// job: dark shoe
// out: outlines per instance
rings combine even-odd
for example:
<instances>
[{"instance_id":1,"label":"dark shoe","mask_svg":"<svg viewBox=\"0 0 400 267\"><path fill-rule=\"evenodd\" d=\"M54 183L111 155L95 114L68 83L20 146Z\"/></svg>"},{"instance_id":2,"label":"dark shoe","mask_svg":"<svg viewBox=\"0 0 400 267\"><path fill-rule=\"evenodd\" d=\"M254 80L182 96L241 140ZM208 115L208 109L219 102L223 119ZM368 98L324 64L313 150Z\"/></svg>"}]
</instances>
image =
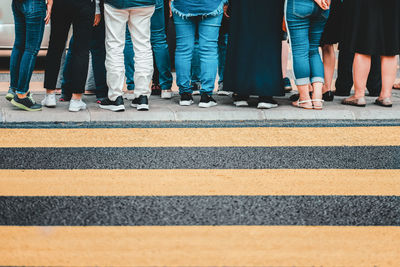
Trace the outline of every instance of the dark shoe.
<instances>
[{"instance_id":1,"label":"dark shoe","mask_svg":"<svg viewBox=\"0 0 400 267\"><path fill-rule=\"evenodd\" d=\"M122 96L118 96L116 100L114 101L112 101L108 98L105 99L101 101L101 102L99 105L100 108L113 111L116 112L125 111L124 101L123 100Z\"/></svg>"},{"instance_id":2,"label":"dark shoe","mask_svg":"<svg viewBox=\"0 0 400 267\"><path fill-rule=\"evenodd\" d=\"M392 102L390 98L385 98L383 99L377 98L375 102L373 103L376 105L378 105L384 107L392 107Z\"/></svg>"},{"instance_id":3,"label":"dark shoe","mask_svg":"<svg viewBox=\"0 0 400 267\"><path fill-rule=\"evenodd\" d=\"M161 89L160 85L154 84L153 83L151 90L151 95L161 95Z\"/></svg>"},{"instance_id":4,"label":"dark shoe","mask_svg":"<svg viewBox=\"0 0 400 267\"><path fill-rule=\"evenodd\" d=\"M202 93L201 95L201 99L199 105L199 107L206 108L212 107L217 105L216 101L209 95L205 93Z\"/></svg>"},{"instance_id":5,"label":"dark shoe","mask_svg":"<svg viewBox=\"0 0 400 267\"><path fill-rule=\"evenodd\" d=\"M283 84L285 93L288 93L292 91L292 87L291 82L289 78L285 77L283 80Z\"/></svg>"},{"instance_id":6,"label":"dark shoe","mask_svg":"<svg viewBox=\"0 0 400 267\"><path fill-rule=\"evenodd\" d=\"M143 95L142 95L137 98L134 99L131 104L131 107L137 108L138 111L147 111L149 110L149 106L148 97Z\"/></svg>"},{"instance_id":7,"label":"dark shoe","mask_svg":"<svg viewBox=\"0 0 400 267\"><path fill-rule=\"evenodd\" d=\"M20 99L16 94L12 100L11 99L11 104L21 109L28 111L38 111L42 110L42 105L36 103L31 96L28 95L27 97Z\"/></svg>"},{"instance_id":8,"label":"dark shoe","mask_svg":"<svg viewBox=\"0 0 400 267\"><path fill-rule=\"evenodd\" d=\"M247 107L249 106L248 101L249 97L247 96L241 96L235 93L235 94L232 95L234 105L237 107Z\"/></svg>"},{"instance_id":9,"label":"dark shoe","mask_svg":"<svg viewBox=\"0 0 400 267\"><path fill-rule=\"evenodd\" d=\"M272 98L274 97L259 97L259 102L257 108L260 109L269 109L278 107L278 103Z\"/></svg>"},{"instance_id":10,"label":"dark shoe","mask_svg":"<svg viewBox=\"0 0 400 267\"><path fill-rule=\"evenodd\" d=\"M184 92L186 93L181 94L181 99L179 103L182 106L189 106L193 104L194 103L193 98L191 93Z\"/></svg>"},{"instance_id":11,"label":"dark shoe","mask_svg":"<svg viewBox=\"0 0 400 267\"><path fill-rule=\"evenodd\" d=\"M7 93L5 97L7 99L5 100L12 101L14 97L16 94L15 90L10 88Z\"/></svg>"},{"instance_id":12,"label":"dark shoe","mask_svg":"<svg viewBox=\"0 0 400 267\"><path fill-rule=\"evenodd\" d=\"M328 91L324 93L323 96L323 100L327 102L332 102L334 99L334 95L332 91Z\"/></svg>"},{"instance_id":13,"label":"dark shoe","mask_svg":"<svg viewBox=\"0 0 400 267\"><path fill-rule=\"evenodd\" d=\"M61 94L60 98L59 99L60 102L69 102L71 100L72 96L64 94Z\"/></svg>"},{"instance_id":14,"label":"dark shoe","mask_svg":"<svg viewBox=\"0 0 400 267\"><path fill-rule=\"evenodd\" d=\"M366 105L366 101L364 97L356 99L348 99L350 98L343 99L341 103L344 105L348 105L360 107L365 107Z\"/></svg>"},{"instance_id":15,"label":"dark shoe","mask_svg":"<svg viewBox=\"0 0 400 267\"><path fill-rule=\"evenodd\" d=\"M193 82L191 83L192 85L192 89L193 93L191 94L196 95L200 95L201 83L199 82Z\"/></svg>"}]
</instances>

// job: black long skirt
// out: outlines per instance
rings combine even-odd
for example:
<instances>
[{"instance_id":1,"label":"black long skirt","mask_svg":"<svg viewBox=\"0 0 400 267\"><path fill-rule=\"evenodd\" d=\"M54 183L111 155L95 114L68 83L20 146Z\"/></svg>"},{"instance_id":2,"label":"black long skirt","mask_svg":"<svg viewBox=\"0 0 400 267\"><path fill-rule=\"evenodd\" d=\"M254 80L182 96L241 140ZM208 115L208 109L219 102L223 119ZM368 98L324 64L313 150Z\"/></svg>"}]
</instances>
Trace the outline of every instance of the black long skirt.
<instances>
[{"instance_id":1,"label":"black long skirt","mask_svg":"<svg viewBox=\"0 0 400 267\"><path fill-rule=\"evenodd\" d=\"M282 50L282 28L284 5L284 0L231 0L231 13L230 32L224 78L224 89L231 91L243 96L255 95L260 96L284 96L282 80L281 52Z\"/></svg>"},{"instance_id":2,"label":"black long skirt","mask_svg":"<svg viewBox=\"0 0 400 267\"><path fill-rule=\"evenodd\" d=\"M394 56L400 54L400 0L346 0L344 3L346 20L345 22L346 28L345 32L346 43L349 47L350 51L357 53L369 55Z\"/></svg>"}]
</instances>

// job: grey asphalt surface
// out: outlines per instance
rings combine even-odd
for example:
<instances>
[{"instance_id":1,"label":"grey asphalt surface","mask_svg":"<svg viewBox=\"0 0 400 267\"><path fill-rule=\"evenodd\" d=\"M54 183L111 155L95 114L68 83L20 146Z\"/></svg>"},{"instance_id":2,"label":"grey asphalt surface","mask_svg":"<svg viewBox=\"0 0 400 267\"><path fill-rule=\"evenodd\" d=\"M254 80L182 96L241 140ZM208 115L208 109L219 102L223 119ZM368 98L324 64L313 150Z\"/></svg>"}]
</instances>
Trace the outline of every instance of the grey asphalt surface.
<instances>
[{"instance_id":1,"label":"grey asphalt surface","mask_svg":"<svg viewBox=\"0 0 400 267\"><path fill-rule=\"evenodd\" d=\"M138 148L133 147L113 148L0 148L0 169L7 169L400 169L400 146L384 147L377 147L208 147L184 147Z\"/></svg>"},{"instance_id":2,"label":"grey asphalt surface","mask_svg":"<svg viewBox=\"0 0 400 267\"><path fill-rule=\"evenodd\" d=\"M400 226L400 197L356 196L205 196L203 197L0 197L0 225L35 226L141 226L203 225L319 225L342 226Z\"/></svg>"}]
</instances>

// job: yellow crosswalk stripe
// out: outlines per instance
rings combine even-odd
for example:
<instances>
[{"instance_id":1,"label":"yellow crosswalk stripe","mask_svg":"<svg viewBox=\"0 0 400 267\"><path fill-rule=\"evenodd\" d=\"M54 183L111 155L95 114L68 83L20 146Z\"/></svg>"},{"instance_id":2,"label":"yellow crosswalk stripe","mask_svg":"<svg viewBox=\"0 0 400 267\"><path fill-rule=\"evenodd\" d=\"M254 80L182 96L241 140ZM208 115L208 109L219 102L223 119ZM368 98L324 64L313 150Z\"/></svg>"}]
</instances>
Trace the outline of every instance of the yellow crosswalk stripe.
<instances>
[{"instance_id":1,"label":"yellow crosswalk stripe","mask_svg":"<svg viewBox=\"0 0 400 267\"><path fill-rule=\"evenodd\" d=\"M311 146L315 147L326 146L398 146L400 142L400 127L336 127L314 128L283 128L279 127L263 128L167 128L91 129L0 129L1 142L0 147L230 147L248 146L261 147L284 146Z\"/></svg>"},{"instance_id":2,"label":"yellow crosswalk stripe","mask_svg":"<svg viewBox=\"0 0 400 267\"><path fill-rule=\"evenodd\" d=\"M400 196L400 170L309 170L304 170L0 170L0 195L5 196L193 196L216 195L367 195Z\"/></svg>"},{"instance_id":3,"label":"yellow crosswalk stripe","mask_svg":"<svg viewBox=\"0 0 400 267\"><path fill-rule=\"evenodd\" d=\"M320 226L315 227L303 226L226 226L128 227L22 227L0 226L0 265L61 266L373 266L397 266L400 261L400 227L342 227Z\"/></svg>"}]
</instances>

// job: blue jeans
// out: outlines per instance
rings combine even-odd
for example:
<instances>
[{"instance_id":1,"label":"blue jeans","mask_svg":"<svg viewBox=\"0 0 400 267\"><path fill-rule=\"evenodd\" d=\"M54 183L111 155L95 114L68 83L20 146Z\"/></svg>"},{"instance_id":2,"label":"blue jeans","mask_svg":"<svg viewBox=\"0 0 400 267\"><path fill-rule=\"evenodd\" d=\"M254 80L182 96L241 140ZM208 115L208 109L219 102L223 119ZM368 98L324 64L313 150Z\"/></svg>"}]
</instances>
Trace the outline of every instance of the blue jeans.
<instances>
[{"instance_id":1,"label":"blue jeans","mask_svg":"<svg viewBox=\"0 0 400 267\"><path fill-rule=\"evenodd\" d=\"M103 98L107 97L108 93L108 88L106 78L105 59L106 55L105 46L105 25L104 18L102 18L98 26L93 27L93 31L92 38L90 46L90 52L92 56L92 64L93 72L96 88L96 98ZM65 63L63 73L62 89L62 93L65 94L71 86L72 81L71 64L71 60L73 53L73 47L74 39L72 35L69 45L69 49L67 55L65 59Z\"/></svg>"},{"instance_id":2,"label":"blue jeans","mask_svg":"<svg viewBox=\"0 0 400 267\"><path fill-rule=\"evenodd\" d=\"M329 10L324 11L312 0L287 0L286 9L286 17L289 33L293 56L293 66L295 77L296 85L306 85L312 83L319 82L324 83L324 69L319 50L320 41L329 15Z\"/></svg>"},{"instance_id":3,"label":"blue jeans","mask_svg":"<svg viewBox=\"0 0 400 267\"><path fill-rule=\"evenodd\" d=\"M24 94L29 91L29 86L36 60L36 57L40 48L43 37L45 24L44 20L47 8L44 0L31 0L19 1L13 0L12 7L15 24L15 40L10 61L10 75L11 77L10 88L20 94Z\"/></svg>"},{"instance_id":4,"label":"blue jeans","mask_svg":"<svg viewBox=\"0 0 400 267\"><path fill-rule=\"evenodd\" d=\"M204 17L195 17L183 18L176 14L173 14L176 30L176 39L177 43L176 48L175 60L177 79L177 84L182 95L184 92L192 93L191 80L191 65L195 43L196 32L198 29L199 39L199 47L200 69L201 69L200 78L202 86L200 92L212 95L215 86L215 82L218 66L218 41L219 31L223 15Z\"/></svg>"},{"instance_id":5,"label":"blue jeans","mask_svg":"<svg viewBox=\"0 0 400 267\"><path fill-rule=\"evenodd\" d=\"M169 54L168 45L166 39L165 26L164 9L164 5L163 0L156 0L156 8L154 13L151 19L151 42L154 55L155 62L158 70L159 70L159 78L160 86L162 90L170 90L172 86L172 82L173 80L171 72L170 58ZM134 54L131 37L127 28L125 51L124 49L125 64L126 74L127 80L128 90L134 90L133 73L134 75L134 62L133 60Z\"/></svg>"},{"instance_id":6,"label":"blue jeans","mask_svg":"<svg viewBox=\"0 0 400 267\"><path fill-rule=\"evenodd\" d=\"M219 38L218 45L218 69L219 83L223 82L224 78L224 74L225 66L226 56L228 41L228 33L224 34L221 34Z\"/></svg>"},{"instance_id":7,"label":"blue jeans","mask_svg":"<svg viewBox=\"0 0 400 267\"><path fill-rule=\"evenodd\" d=\"M191 66L191 82L192 88L194 83L201 83L200 78L201 71L199 53L199 38L197 34L195 41L195 42L192 59Z\"/></svg>"}]
</instances>

